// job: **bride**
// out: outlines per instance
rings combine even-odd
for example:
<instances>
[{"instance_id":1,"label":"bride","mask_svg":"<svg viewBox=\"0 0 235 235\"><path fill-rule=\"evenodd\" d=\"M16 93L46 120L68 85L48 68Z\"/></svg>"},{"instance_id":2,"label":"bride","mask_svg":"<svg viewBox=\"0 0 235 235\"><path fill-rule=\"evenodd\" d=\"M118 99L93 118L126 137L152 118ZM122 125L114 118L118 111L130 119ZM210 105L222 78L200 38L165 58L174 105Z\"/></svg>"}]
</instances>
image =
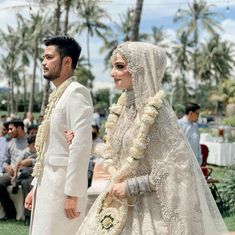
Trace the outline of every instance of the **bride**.
<instances>
[{"instance_id":1,"label":"bride","mask_svg":"<svg viewBox=\"0 0 235 235\"><path fill-rule=\"evenodd\" d=\"M107 234L111 235L118 234L139 235L143 234L154 235L216 235L228 231L218 210L195 157L187 141L180 130L177 123L177 117L168 103L164 98L164 93L161 89L161 81L163 77L166 65L166 55L163 49L148 43L134 42L127 42L118 46L113 53L111 60L113 68L111 74L117 89L124 90L117 104L110 108L110 113L106 125L107 143L98 145L94 150L96 154L104 156L104 167L112 174L112 179L108 187L96 200L78 231L76 235L94 235Z\"/></svg>"}]
</instances>

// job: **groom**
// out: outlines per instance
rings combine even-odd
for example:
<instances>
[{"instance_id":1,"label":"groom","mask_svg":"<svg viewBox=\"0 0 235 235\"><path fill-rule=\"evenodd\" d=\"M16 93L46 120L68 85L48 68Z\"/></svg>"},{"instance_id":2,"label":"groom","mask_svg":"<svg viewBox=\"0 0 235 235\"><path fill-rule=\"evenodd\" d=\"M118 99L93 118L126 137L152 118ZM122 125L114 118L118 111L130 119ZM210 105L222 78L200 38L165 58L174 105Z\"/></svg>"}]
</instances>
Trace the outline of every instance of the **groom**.
<instances>
[{"instance_id":1,"label":"groom","mask_svg":"<svg viewBox=\"0 0 235 235\"><path fill-rule=\"evenodd\" d=\"M50 81L54 84L55 88L49 99L49 103L37 135L36 145L37 151L37 161L34 171L33 190L28 194L25 204L26 208L32 209L32 216L31 221L30 234L35 235L74 235L85 216L87 181L87 171L92 140L91 131L92 114L93 112L91 96L88 90L80 84L72 81L72 76L76 67L81 50L80 46L73 38L55 36L44 41L46 47L44 52L42 65L43 69L44 78ZM66 141L65 131L73 129L74 135L72 143L69 146Z\"/></svg>"}]
</instances>

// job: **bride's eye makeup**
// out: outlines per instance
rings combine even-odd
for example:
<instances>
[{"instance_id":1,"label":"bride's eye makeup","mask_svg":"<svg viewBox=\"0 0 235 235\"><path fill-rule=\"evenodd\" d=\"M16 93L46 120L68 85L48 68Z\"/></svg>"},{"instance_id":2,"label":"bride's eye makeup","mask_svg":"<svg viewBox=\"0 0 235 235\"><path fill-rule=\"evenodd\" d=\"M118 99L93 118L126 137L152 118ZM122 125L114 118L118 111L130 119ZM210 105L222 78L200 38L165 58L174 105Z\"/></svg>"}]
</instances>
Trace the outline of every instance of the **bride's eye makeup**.
<instances>
[{"instance_id":1,"label":"bride's eye makeup","mask_svg":"<svg viewBox=\"0 0 235 235\"><path fill-rule=\"evenodd\" d=\"M125 67L125 65L121 63L118 63L114 64L114 67L119 70L123 70Z\"/></svg>"}]
</instances>

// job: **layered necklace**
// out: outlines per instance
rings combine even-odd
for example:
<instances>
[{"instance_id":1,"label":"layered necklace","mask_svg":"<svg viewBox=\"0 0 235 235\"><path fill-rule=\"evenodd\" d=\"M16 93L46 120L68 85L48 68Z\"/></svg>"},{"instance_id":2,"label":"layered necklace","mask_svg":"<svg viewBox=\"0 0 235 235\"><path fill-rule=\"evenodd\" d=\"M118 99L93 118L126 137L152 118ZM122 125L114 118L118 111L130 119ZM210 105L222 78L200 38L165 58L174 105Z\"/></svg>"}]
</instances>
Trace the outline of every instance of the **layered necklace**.
<instances>
[{"instance_id":1,"label":"layered necklace","mask_svg":"<svg viewBox=\"0 0 235 235\"><path fill-rule=\"evenodd\" d=\"M124 107L125 101L125 93L122 94L116 104L110 107L110 113L107 120L105 128L107 136L106 137L106 142L105 149L103 157L104 157L104 167L109 171L112 176L113 182L118 182L132 171L138 167L139 160L143 158L145 154L144 154L147 147L147 141L146 141L150 126L154 123L162 104L164 95L164 92L161 90L152 97L148 99L143 111L141 118L141 122L138 133L136 137L133 141L132 145L130 149L130 156L126 158L125 162L119 170L116 170L114 166L114 161L113 159L114 153L110 142L113 131L116 125L122 111Z\"/></svg>"},{"instance_id":2,"label":"layered necklace","mask_svg":"<svg viewBox=\"0 0 235 235\"><path fill-rule=\"evenodd\" d=\"M36 137L35 146L37 154L36 164L35 165L33 171L32 176L37 177L39 177L42 172L43 168L44 158L44 149L47 138L50 125L50 120L52 111L56 105L62 95L68 86L72 81L71 79L68 79L62 83L58 88L54 89L49 98L49 101L47 106L45 112L42 123L39 127L38 132Z\"/></svg>"}]
</instances>

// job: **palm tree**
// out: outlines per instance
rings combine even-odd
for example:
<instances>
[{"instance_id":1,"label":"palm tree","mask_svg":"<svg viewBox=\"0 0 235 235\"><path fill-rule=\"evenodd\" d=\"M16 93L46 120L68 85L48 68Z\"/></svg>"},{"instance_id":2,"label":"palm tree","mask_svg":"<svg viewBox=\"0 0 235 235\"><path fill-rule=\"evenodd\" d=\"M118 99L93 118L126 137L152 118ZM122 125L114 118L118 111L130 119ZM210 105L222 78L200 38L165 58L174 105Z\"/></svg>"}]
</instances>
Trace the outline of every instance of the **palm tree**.
<instances>
[{"instance_id":1,"label":"palm tree","mask_svg":"<svg viewBox=\"0 0 235 235\"><path fill-rule=\"evenodd\" d=\"M62 4L62 0L35 0L33 1L39 3L41 7L48 7L48 4L51 4L51 2L53 6L55 2L56 3L56 7L54 9L54 17L51 17L51 22L53 26L53 33L50 35L59 35L61 32L61 17L62 11L61 13ZM47 80L45 83L43 90L43 94L41 108L40 114L43 115L45 111L46 106L48 102L49 95L50 89L50 82Z\"/></svg>"},{"instance_id":2,"label":"palm tree","mask_svg":"<svg viewBox=\"0 0 235 235\"><path fill-rule=\"evenodd\" d=\"M2 45L5 50L5 54L2 59L1 63L1 67L3 71L3 72L8 79L8 86L9 90L8 101L8 114L16 112L16 108L14 100L14 86L16 81L19 77L18 76L18 67L19 69L18 55L20 55L21 49L21 42L19 36L18 31L9 26L8 27L7 32L5 32L1 30L0 33L0 41Z\"/></svg>"},{"instance_id":3,"label":"palm tree","mask_svg":"<svg viewBox=\"0 0 235 235\"><path fill-rule=\"evenodd\" d=\"M133 18L132 31L131 29L132 34L131 35L131 41L138 41L139 37L139 30L141 18L142 11L143 5L143 0L136 0L136 7L134 11Z\"/></svg>"},{"instance_id":4,"label":"palm tree","mask_svg":"<svg viewBox=\"0 0 235 235\"><path fill-rule=\"evenodd\" d=\"M126 12L120 15L119 14L120 23L115 21L114 25L114 29L108 33L105 39L103 40L104 44L100 49L100 52L103 53L108 50L107 56L106 54L104 61L106 70L108 67L109 63L112 53L119 43L127 41L130 41L132 24L132 19L133 9L129 8L128 8ZM144 33L139 33L139 41L144 41L148 39L149 35L148 35Z\"/></svg>"},{"instance_id":5,"label":"palm tree","mask_svg":"<svg viewBox=\"0 0 235 235\"><path fill-rule=\"evenodd\" d=\"M107 13L104 9L99 6L100 1L90 0L80 0L79 3L77 11L78 15L80 18L81 22L76 30L80 33L85 30L87 33L87 54L88 66L88 70L91 71L90 54L90 37L93 37L95 34L102 39L105 40L105 36L110 29L102 20L109 19L109 17ZM90 79L90 82L89 87L92 88L92 83Z\"/></svg>"},{"instance_id":6,"label":"palm tree","mask_svg":"<svg viewBox=\"0 0 235 235\"><path fill-rule=\"evenodd\" d=\"M75 6L75 0L63 0L64 10L65 8L64 24L64 30L63 28L64 35L67 35L68 34L69 24L69 15L71 8Z\"/></svg>"},{"instance_id":7,"label":"palm tree","mask_svg":"<svg viewBox=\"0 0 235 235\"><path fill-rule=\"evenodd\" d=\"M104 60L106 69L108 69L109 61L111 57L112 53L119 43L119 42L128 41L130 40L130 36L132 24L131 22L133 9L128 8L126 13L119 15L120 23L114 22L114 30L110 31L104 39L104 41L103 39L104 45L100 48L100 52L103 53L106 51L108 51L107 55L106 55Z\"/></svg>"},{"instance_id":8,"label":"palm tree","mask_svg":"<svg viewBox=\"0 0 235 235\"><path fill-rule=\"evenodd\" d=\"M153 26L152 29L152 34L150 36L150 40L154 43L152 44L158 45L162 47L167 48L168 46L168 45L164 43L164 42L168 36L167 32L164 30L162 26L160 27Z\"/></svg>"},{"instance_id":9,"label":"palm tree","mask_svg":"<svg viewBox=\"0 0 235 235\"><path fill-rule=\"evenodd\" d=\"M193 61L194 66L193 70L195 83L196 87L196 96L198 93L197 94L198 84L198 59L197 61L198 54L199 36L201 32L200 29L202 30L205 29L208 33L213 35L217 33L218 30L221 30L221 27L217 19L221 15L217 13L210 10L210 9L212 5L208 5L204 0L194 0L194 2L193 3L188 5L190 9L185 9L181 10L181 14L176 14L175 18L174 19L175 22L182 21L181 27L179 28L178 32L181 33L181 32L186 30L186 31L190 37L191 35L194 42L194 46Z\"/></svg>"},{"instance_id":10,"label":"palm tree","mask_svg":"<svg viewBox=\"0 0 235 235\"><path fill-rule=\"evenodd\" d=\"M31 88L29 100L28 110L29 112L33 112L34 103L35 99L35 87L37 74L36 72L38 68L39 67L41 68L41 64L40 66L38 66L39 62L41 62L41 56L42 52L41 43L43 38L46 34L49 35L53 33L49 31L49 29L52 25L49 23L52 21L49 21L47 15L43 15L43 16L38 12L34 14L32 13L31 12L30 17L31 18L27 19L18 13L17 17L22 33L22 40L24 45L24 50L27 54L24 56L31 57L31 61L33 62L33 70L31 82Z\"/></svg>"},{"instance_id":11,"label":"palm tree","mask_svg":"<svg viewBox=\"0 0 235 235\"><path fill-rule=\"evenodd\" d=\"M28 112L33 112L34 101L35 93L36 73L37 67L37 63L39 59L39 42L41 42L42 38L42 29L46 29L41 26L47 24L43 23L43 18L39 13L35 14L35 15L31 13L30 15L30 19L26 19L22 16L19 13L18 18L24 31L26 28L27 37L25 42L26 46L25 50L27 50L29 56L32 57L33 61L33 72L31 84L31 88L29 100Z\"/></svg>"},{"instance_id":12,"label":"palm tree","mask_svg":"<svg viewBox=\"0 0 235 235\"><path fill-rule=\"evenodd\" d=\"M225 81L220 81L218 88L216 90L212 90L210 94L209 98L212 102L216 102L217 103L216 108L216 113L219 114L220 114L224 111L226 106L232 105L234 110L235 98L235 82L231 80L223 80Z\"/></svg>"},{"instance_id":13,"label":"palm tree","mask_svg":"<svg viewBox=\"0 0 235 235\"><path fill-rule=\"evenodd\" d=\"M193 46L193 42L189 40L188 34L184 31L181 35L178 35L178 42L176 42L174 48L173 46L173 51L174 59L173 57L174 63L174 71L178 71L181 73L177 76L177 85L178 85L177 89L179 89L179 85L180 86L182 101L181 99L182 104L186 105L188 101L188 92L187 85L186 72L189 71L189 66L190 62L189 62L191 54L190 50L187 49ZM181 80L181 82L179 81L178 80Z\"/></svg>"},{"instance_id":14,"label":"palm tree","mask_svg":"<svg viewBox=\"0 0 235 235\"><path fill-rule=\"evenodd\" d=\"M231 76L232 71L234 64L235 66L234 55L234 46L233 44L228 42L229 41L221 41L221 39L219 35L214 35L216 36L212 37L208 43L204 43L202 44L202 48L199 55L199 65L200 69L199 73L200 79L204 81L208 81L210 84L214 81L216 86L222 80L226 80L230 78Z\"/></svg>"}]
</instances>

